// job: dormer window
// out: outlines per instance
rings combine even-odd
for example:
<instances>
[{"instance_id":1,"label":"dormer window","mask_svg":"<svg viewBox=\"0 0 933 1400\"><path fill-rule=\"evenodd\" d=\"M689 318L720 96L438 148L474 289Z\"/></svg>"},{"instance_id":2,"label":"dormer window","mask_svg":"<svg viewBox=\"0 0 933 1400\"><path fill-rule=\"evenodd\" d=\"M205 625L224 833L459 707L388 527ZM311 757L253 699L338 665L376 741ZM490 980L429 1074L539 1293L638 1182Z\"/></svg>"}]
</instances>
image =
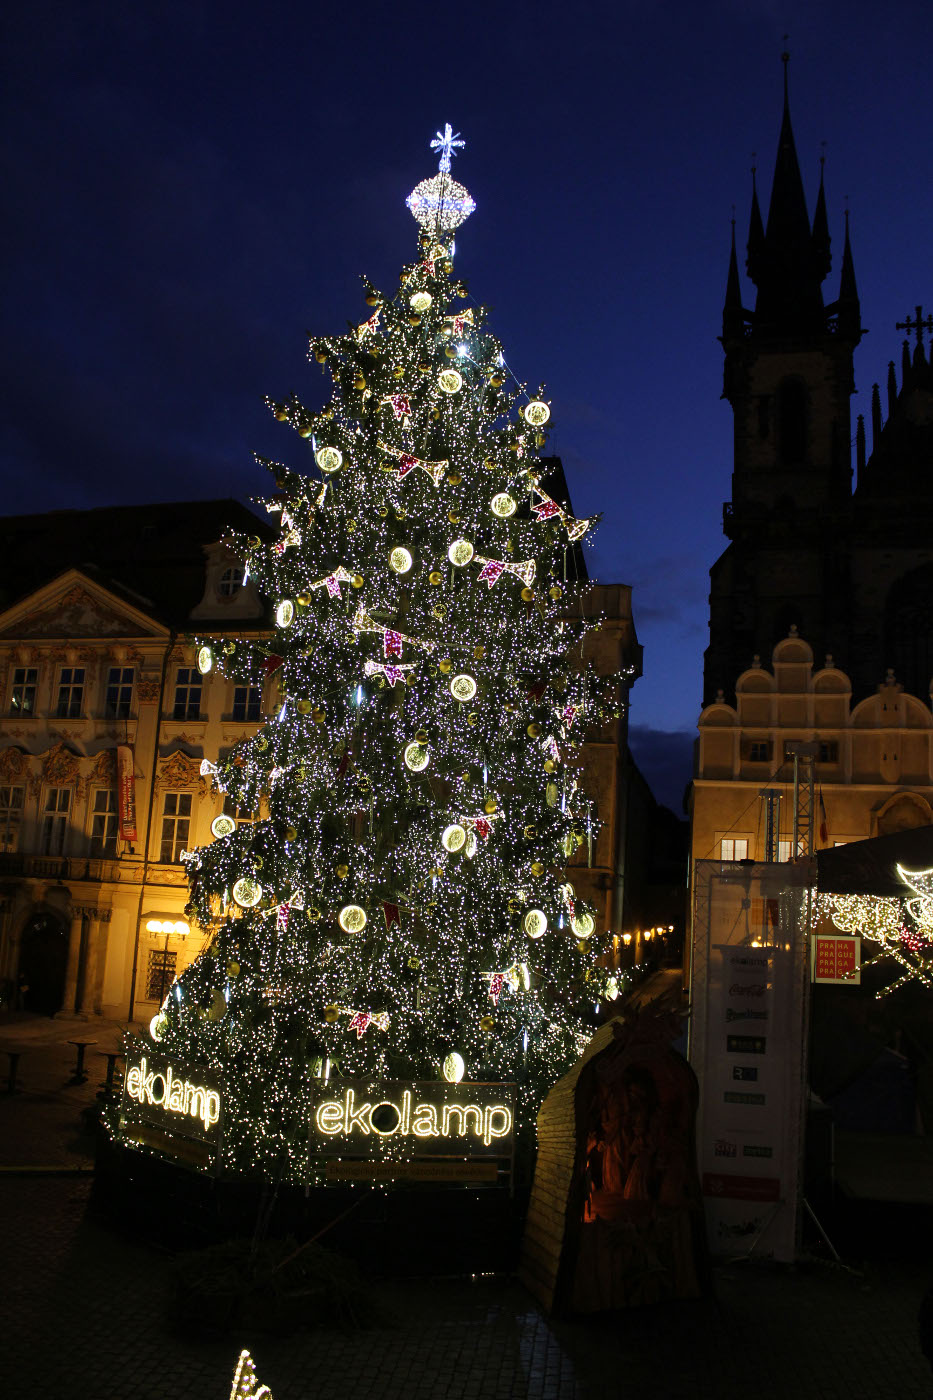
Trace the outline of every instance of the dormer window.
<instances>
[{"instance_id":1,"label":"dormer window","mask_svg":"<svg viewBox=\"0 0 933 1400\"><path fill-rule=\"evenodd\" d=\"M221 575L218 585L218 593L221 598L232 598L243 583L244 568L238 565L226 568Z\"/></svg>"}]
</instances>

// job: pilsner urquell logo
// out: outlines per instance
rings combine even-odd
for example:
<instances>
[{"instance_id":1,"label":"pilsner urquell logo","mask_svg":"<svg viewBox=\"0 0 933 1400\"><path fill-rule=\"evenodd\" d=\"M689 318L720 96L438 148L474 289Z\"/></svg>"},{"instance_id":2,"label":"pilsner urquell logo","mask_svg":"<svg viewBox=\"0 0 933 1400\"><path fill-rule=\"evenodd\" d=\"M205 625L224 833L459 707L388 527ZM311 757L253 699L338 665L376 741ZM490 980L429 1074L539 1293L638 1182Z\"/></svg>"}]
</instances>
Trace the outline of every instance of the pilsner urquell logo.
<instances>
[{"instance_id":1,"label":"pilsner urquell logo","mask_svg":"<svg viewBox=\"0 0 933 1400\"><path fill-rule=\"evenodd\" d=\"M139 1064L128 1068L125 1085L127 1095L143 1105L154 1105L168 1112L200 1118L206 1131L219 1121L221 1102L219 1092L177 1077L169 1064L165 1070L148 1069L146 1057L142 1057Z\"/></svg>"}]
</instances>

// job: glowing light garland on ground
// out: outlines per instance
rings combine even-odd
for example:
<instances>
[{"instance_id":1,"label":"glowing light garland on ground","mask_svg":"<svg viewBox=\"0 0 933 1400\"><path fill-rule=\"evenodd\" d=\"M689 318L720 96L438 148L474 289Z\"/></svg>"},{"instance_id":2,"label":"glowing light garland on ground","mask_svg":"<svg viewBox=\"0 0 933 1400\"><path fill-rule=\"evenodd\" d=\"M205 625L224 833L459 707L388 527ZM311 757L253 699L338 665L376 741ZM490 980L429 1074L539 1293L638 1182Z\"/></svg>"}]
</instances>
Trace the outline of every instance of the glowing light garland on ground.
<instances>
[{"instance_id":1,"label":"glowing light garland on ground","mask_svg":"<svg viewBox=\"0 0 933 1400\"><path fill-rule=\"evenodd\" d=\"M231 535L229 544L264 597L279 607L279 625L268 639L235 638L210 660L237 684L264 685L271 719L208 767L218 810L223 797L250 821L215 823L213 843L187 854L191 917L210 935L205 952L184 971L158 1017L159 1053L220 1075L224 1087L219 1169L287 1182L324 1179L308 1147L308 1128L324 1077L341 1103L340 1079L441 1080L445 1069L462 1081L514 1082L516 1131L530 1139L540 1098L589 1040L594 1005L618 992L619 979L597 961L609 946L582 900L569 909L562 866L594 827L592 807L578 783L585 726L618 714L618 683L581 664L581 637L599 621L581 618L580 586L567 575L566 517L532 511L528 477L551 414L540 389L532 401L507 371L501 347L455 277L450 229L470 211L443 168L413 210L422 227L417 259L403 268L398 291L386 296L365 280L366 330L311 338L310 358L330 380L331 394L319 410L292 398L269 407L306 444L308 476L271 462L279 540ZM448 131L439 136L447 162L459 139Z\"/></svg>"},{"instance_id":2,"label":"glowing light garland on ground","mask_svg":"<svg viewBox=\"0 0 933 1400\"><path fill-rule=\"evenodd\" d=\"M907 888L914 892L914 897L902 899L885 896L821 893L816 896L817 910L842 932L857 934L879 946L880 951L875 958L861 961L863 970L888 957L905 970L900 977L877 993L880 998L913 980L933 989L933 870L911 872L898 865L898 873Z\"/></svg>"}]
</instances>

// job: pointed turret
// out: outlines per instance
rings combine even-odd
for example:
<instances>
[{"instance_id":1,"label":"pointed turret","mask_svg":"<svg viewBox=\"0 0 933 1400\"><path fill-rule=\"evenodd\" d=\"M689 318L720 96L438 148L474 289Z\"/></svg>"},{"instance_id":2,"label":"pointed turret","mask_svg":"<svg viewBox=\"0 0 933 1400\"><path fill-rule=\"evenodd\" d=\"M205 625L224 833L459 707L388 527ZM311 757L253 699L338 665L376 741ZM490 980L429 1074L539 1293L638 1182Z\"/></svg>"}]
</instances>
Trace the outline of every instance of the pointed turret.
<instances>
[{"instance_id":1,"label":"pointed turret","mask_svg":"<svg viewBox=\"0 0 933 1400\"><path fill-rule=\"evenodd\" d=\"M831 269L831 243L828 224L824 185L824 161L821 157L820 166L820 182L811 235L811 241L814 269L821 282L825 279Z\"/></svg>"},{"instance_id":2,"label":"pointed turret","mask_svg":"<svg viewBox=\"0 0 933 1400\"><path fill-rule=\"evenodd\" d=\"M723 339L743 335L746 316L742 304L737 258L735 231L735 218L731 222L731 247L725 299L723 313Z\"/></svg>"},{"instance_id":3,"label":"pointed turret","mask_svg":"<svg viewBox=\"0 0 933 1400\"><path fill-rule=\"evenodd\" d=\"M837 332L857 344L861 337L860 310L849 231L849 213L845 210L845 236L840 281L839 297L835 307Z\"/></svg>"},{"instance_id":4,"label":"pointed turret","mask_svg":"<svg viewBox=\"0 0 933 1400\"><path fill-rule=\"evenodd\" d=\"M765 233L758 199L755 167L752 171L752 201L746 253L746 270L751 281L757 286L764 267Z\"/></svg>"}]
</instances>

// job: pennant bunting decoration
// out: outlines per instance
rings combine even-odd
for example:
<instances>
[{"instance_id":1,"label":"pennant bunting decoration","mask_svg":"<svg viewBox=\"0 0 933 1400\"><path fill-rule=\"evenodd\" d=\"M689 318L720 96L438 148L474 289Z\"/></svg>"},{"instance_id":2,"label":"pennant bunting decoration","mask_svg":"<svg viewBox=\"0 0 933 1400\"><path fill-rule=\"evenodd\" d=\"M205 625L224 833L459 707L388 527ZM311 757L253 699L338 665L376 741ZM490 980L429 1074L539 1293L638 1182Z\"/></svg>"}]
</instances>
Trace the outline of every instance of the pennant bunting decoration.
<instances>
[{"instance_id":1,"label":"pennant bunting decoration","mask_svg":"<svg viewBox=\"0 0 933 1400\"><path fill-rule=\"evenodd\" d=\"M394 463L387 465L383 463L383 470L395 471L399 480L404 479L414 468L419 468L430 476L435 486L439 484L449 464L449 460L423 460L404 450L393 447L380 439L377 444L381 450L395 459Z\"/></svg>"},{"instance_id":2,"label":"pennant bunting decoration","mask_svg":"<svg viewBox=\"0 0 933 1400\"><path fill-rule=\"evenodd\" d=\"M398 665L378 663L372 660L366 660L364 667L364 673L369 677L380 674L384 676L389 685L393 688L398 681L405 679L405 674L415 669L415 664L411 663Z\"/></svg>"},{"instance_id":3,"label":"pennant bunting decoration","mask_svg":"<svg viewBox=\"0 0 933 1400\"><path fill-rule=\"evenodd\" d=\"M534 492L540 500L532 502L532 509L537 523L543 523L556 516L567 532L568 541L575 542L584 536L588 530L600 520L601 516L597 515L582 519L577 519L568 514L561 506L542 490L534 476L530 472L526 474L530 480Z\"/></svg>"},{"instance_id":4,"label":"pennant bunting decoration","mask_svg":"<svg viewBox=\"0 0 933 1400\"><path fill-rule=\"evenodd\" d=\"M394 927L401 927L401 922L400 907L397 903L383 902L383 909L387 931Z\"/></svg>"},{"instance_id":5,"label":"pennant bunting decoration","mask_svg":"<svg viewBox=\"0 0 933 1400\"><path fill-rule=\"evenodd\" d=\"M340 586L342 582L351 583L354 575L342 565L330 574L311 583L310 587L314 592L322 588L327 588L328 596L342 598Z\"/></svg>"},{"instance_id":6,"label":"pennant bunting decoration","mask_svg":"<svg viewBox=\"0 0 933 1400\"><path fill-rule=\"evenodd\" d=\"M536 564L534 560L529 560L517 563L492 560L475 553L473 561L481 565L481 571L476 582L486 581L491 589L503 573L510 573L519 578L526 586L530 586L534 580L536 572Z\"/></svg>"}]
</instances>

